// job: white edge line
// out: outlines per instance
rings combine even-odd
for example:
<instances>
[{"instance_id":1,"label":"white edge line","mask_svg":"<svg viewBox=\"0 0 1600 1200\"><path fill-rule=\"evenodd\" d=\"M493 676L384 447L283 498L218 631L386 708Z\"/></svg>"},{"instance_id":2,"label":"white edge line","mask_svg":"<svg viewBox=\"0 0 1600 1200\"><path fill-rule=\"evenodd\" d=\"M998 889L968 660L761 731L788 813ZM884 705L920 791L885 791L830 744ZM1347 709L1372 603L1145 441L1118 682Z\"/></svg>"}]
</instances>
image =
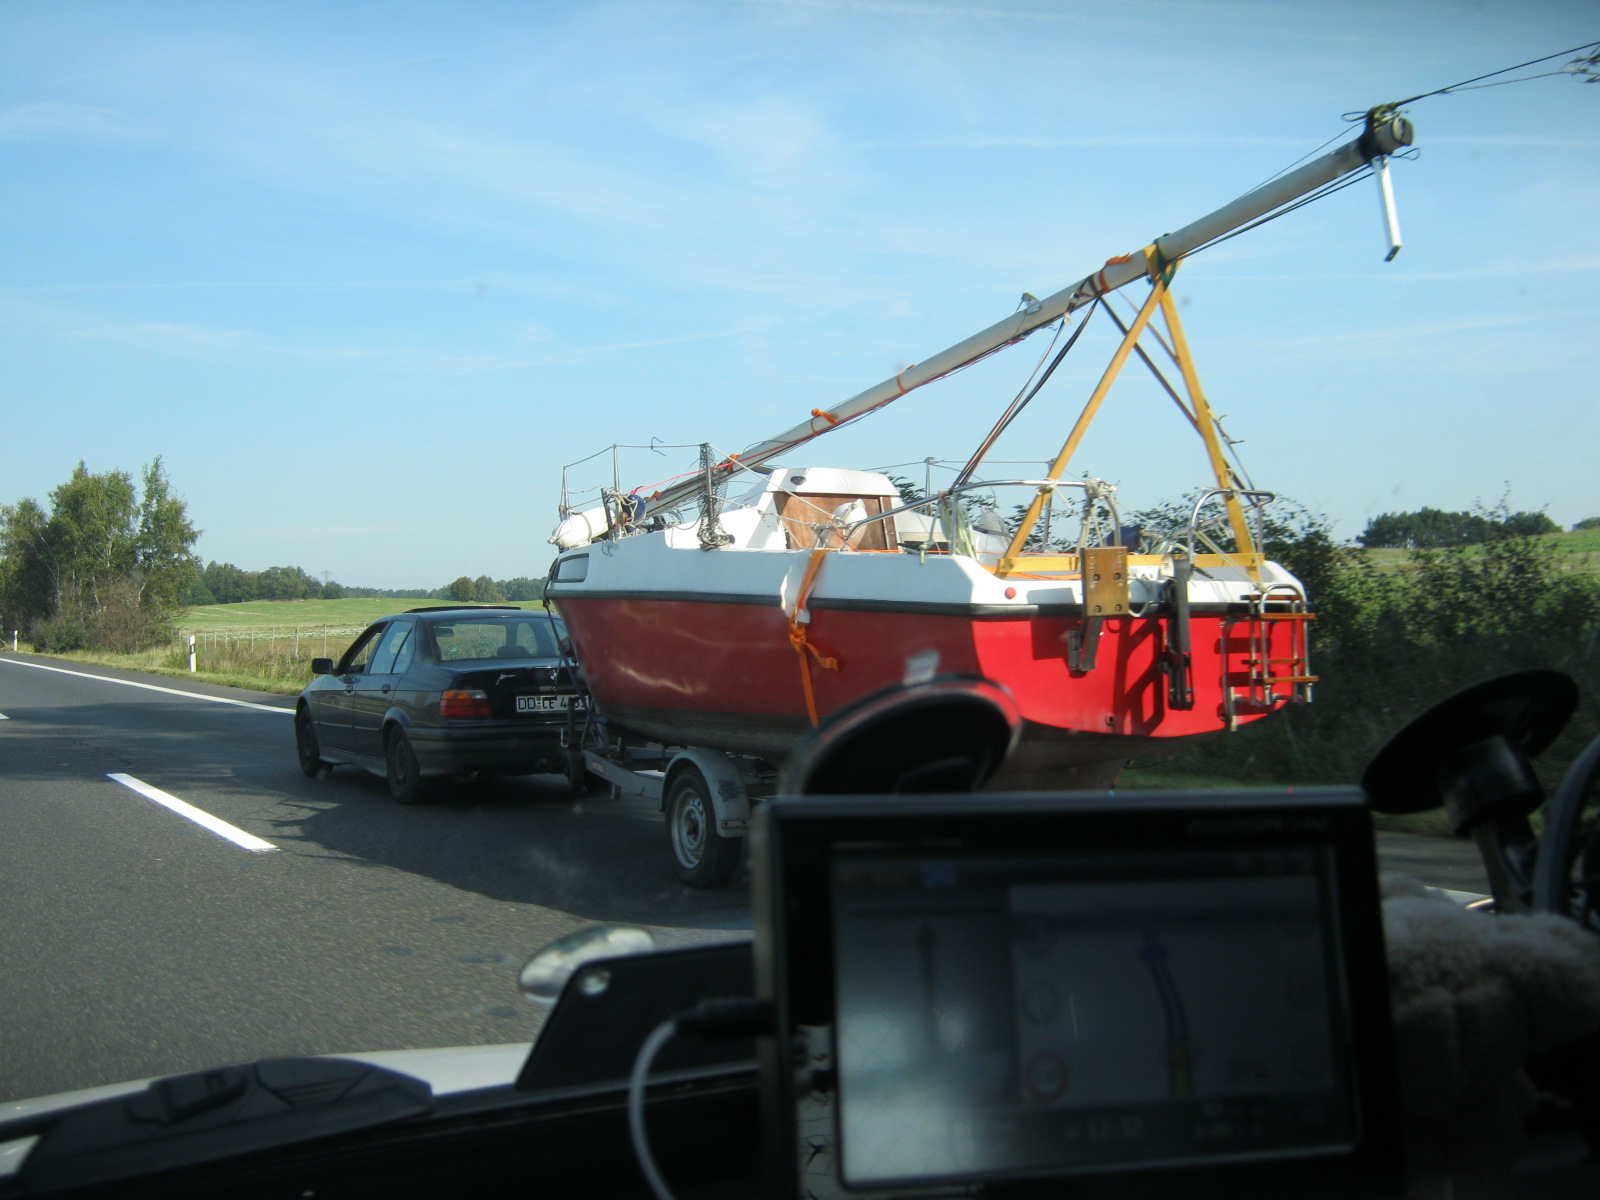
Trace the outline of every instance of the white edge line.
<instances>
[{"instance_id":1,"label":"white edge line","mask_svg":"<svg viewBox=\"0 0 1600 1200\"><path fill-rule=\"evenodd\" d=\"M276 845L263 840L134 777L119 773L110 773L107 777L247 850L254 852L277 850Z\"/></svg>"},{"instance_id":2,"label":"white edge line","mask_svg":"<svg viewBox=\"0 0 1600 1200\"><path fill-rule=\"evenodd\" d=\"M4 657L0 657L0 662L71 675L83 678L176 695L184 697L263 711L293 715L293 709L256 703L192 692L163 686L99 675Z\"/></svg>"}]
</instances>

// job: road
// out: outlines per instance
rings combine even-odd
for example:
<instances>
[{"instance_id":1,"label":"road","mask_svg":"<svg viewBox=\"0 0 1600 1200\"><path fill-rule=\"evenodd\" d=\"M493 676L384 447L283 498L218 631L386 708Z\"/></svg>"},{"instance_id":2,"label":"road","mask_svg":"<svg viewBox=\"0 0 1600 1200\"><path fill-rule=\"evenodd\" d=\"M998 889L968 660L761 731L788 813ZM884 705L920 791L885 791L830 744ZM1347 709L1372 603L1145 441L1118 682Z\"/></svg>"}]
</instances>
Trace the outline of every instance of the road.
<instances>
[{"instance_id":1,"label":"road","mask_svg":"<svg viewBox=\"0 0 1600 1200\"><path fill-rule=\"evenodd\" d=\"M534 1036L540 1014L518 993L516 971L530 954L557 937L597 921L643 924L665 945L724 937L749 925L747 887L705 893L680 886L670 872L661 818L648 804L571 797L557 777L494 781L421 807L392 802L383 781L346 767L311 781L295 765L289 698L8 654L0 655L0 837L0 1101L274 1055L521 1042ZM1485 891L1469 846L1387 835L1379 841L1386 860L1440 887ZM249 850L146 797L151 789L195 807L265 846Z\"/></svg>"},{"instance_id":2,"label":"road","mask_svg":"<svg viewBox=\"0 0 1600 1200\"><path fill-rule=\"evenodd\" d=\"M573 799L556 777L495 781L423 807L394 804L382 780L345 767L322 780L305 779L295 762L289 699L6 653L0 656L0 974L0 1100L276 1055L527 1041L540 1016L516 989L516 973L528 955L557 937L599 920L644 924L666 945L715 937L696 931L748 927L748 890L694 891L672 877L660 817L643 804ZM125 775L197 807L274 847L258 852L236 845L108 777Z\"/></svg>"}]
</instances>

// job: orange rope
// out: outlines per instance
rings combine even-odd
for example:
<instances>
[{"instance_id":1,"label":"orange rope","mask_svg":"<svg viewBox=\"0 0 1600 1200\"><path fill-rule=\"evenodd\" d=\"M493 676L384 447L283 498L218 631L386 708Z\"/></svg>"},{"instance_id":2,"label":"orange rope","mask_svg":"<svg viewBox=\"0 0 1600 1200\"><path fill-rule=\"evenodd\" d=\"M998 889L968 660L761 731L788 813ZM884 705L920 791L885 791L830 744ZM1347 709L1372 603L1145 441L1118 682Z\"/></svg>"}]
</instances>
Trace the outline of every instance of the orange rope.
<instances>
[{"instance_id":1,"label":"orange rope","mask_svg":"<svg viewBox=\"0 0 1600 1200\"><path fill-rule=\"evenodd\" d=\"M808 715L813 728L819 724L819 720L810 669L806 654L808 650L824 669L838 671L838 658L825 656L808 640L805 626L798 618L805 605L825 555L830 551L828 547L818 547L812 551L798 594L794 611L789 620L789 639L797 654Z\"/></svg>"}]
</instances>

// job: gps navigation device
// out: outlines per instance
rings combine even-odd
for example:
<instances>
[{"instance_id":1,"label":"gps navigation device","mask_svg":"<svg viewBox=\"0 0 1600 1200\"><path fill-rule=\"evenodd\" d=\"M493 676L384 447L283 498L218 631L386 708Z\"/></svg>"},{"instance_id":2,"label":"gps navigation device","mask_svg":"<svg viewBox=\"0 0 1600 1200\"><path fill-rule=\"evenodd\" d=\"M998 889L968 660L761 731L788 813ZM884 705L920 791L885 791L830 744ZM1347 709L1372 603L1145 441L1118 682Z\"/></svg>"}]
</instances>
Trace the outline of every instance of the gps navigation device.
<instances>
[{"instance_id":1,"label":"gps navigation device","mask_svg":"<svg viewBox=\"0 0 1600 1200\"><path fill-rule=\"evenodd\" d=\"M1278 792L780 798L759 812L752 844L757 990L778 1012L777 1034L761 1047L767 1134L782 1193L799 1196L927 1196L977 1189L988 1195L1383 1195L1400 1190L1399 1124L1370 817L1360 791L1323 789Z\"/></svg>"}]
</instances>

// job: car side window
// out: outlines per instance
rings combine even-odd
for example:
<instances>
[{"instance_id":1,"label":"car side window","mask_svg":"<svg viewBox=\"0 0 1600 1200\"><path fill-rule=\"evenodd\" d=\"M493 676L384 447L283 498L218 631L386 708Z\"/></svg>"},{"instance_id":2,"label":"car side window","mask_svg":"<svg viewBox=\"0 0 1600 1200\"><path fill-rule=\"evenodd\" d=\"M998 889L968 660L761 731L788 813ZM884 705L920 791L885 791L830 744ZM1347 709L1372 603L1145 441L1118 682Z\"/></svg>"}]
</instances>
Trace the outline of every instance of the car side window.
<instances>
[{"instance_id":1,"label":"car side window","mask_svg":"<svg viewBox=\"0 0 1600 1200\"><path fill-rule=\"evenodd\" d=\"M411 666L414 656L414 650L417 640L413 635L414 627L407 625L406 634L402 640L396 654L392 669L392 674L403 674Z\"/></svg>"},{"instance_id":2,"label":"car side window","mask_svg":"<svg viewBox=\"0 0 1600 1200\"><path fill-rule=\"evenodd\" d=\"M372 657L367 673L375 675L393 673L396 669L396 660L403 647L408 641L412 626L409 622L397 621L389 626Z\"/></svg>"},{"instance_id":3,"label":"car side window","mask_svg":"<svg viewBox=\"0 0 1600 1200\"><path fill-rule=\"evenodd\" d=\"M359 674L366 673L370 660L379 643L379 638L387 625L379 623L370 628L346 651L337 668L335 674Z\"/></svg>"}]
</instances>

